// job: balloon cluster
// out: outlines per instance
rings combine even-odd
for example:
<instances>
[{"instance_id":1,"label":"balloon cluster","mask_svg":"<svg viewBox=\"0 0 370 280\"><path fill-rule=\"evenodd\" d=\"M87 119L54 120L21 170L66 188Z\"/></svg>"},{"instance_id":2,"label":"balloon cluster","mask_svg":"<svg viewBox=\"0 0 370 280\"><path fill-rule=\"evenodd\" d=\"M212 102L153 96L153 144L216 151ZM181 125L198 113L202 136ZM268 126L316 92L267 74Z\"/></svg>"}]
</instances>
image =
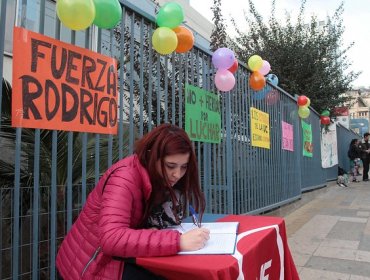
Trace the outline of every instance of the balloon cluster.
<instances>
[{"instance_id":1,"label":"balloon cluster","mask_svg":"<svg viewBox=\"0 0 370 280\"><path fill-rule=\"evenodd\" d=\"M95 24L97 26L101 28L109 29L114 27L121 19L122 15L122 10L120 4L118 0L57 0L56 7L57 14L59 19L64 25L73 30L82 30L88 28L91 24Z\"/></svg>"},{"instance_id":2,"label":"balloon cluster","mask_svg":"<svg viewBox=\"0 0 370 280\"><path fill-rule=\"evenodd\" d=\"M231 90L235 85L235 78L233 74L237 71L238 66L238 62L233 51L227 48L219 48L213 53L212 58L212 62L214 66L217 70L215 77L215 84L218 90L226 92Z\"/></svg>"},{"instance_id":3,"label":"balloon cluster","mask_svg":"<svg viewBox=\"0 0 370 280\"><path fill-rule=\"evenodd\" d=\"M249 79L249 84L252 89L256 91L262 90L265 86L266 85L266 81L264 76L268 74L270 72L271 68L271 67L268 61L264 60L258 55L252 55L248 60L248 66L252 72L252 73ZM278 81L276 75L273 76L275 77L271 77L271 82L272 80L274 81L274 85L277 85L276 81Z\"/></svg>"},{"instance_id":4,"label":"balloon cluster","mask_svg":"<svg viewBox=\"0 0 370 280\"><path fill-rule=\"evenodd\" d=\"M192 31L185 27L180 25L184 19L184 15L182 7L178 4L174 2L168 2L160 9L158 13L156 18L156 22L159 27L155 30L152 36L152 44L154 49L159 53L163 55L171 54L174 50L178 53L183 53L189 51L193 47L194 43L194 37Z\"/></svg>"},{"instance_id":5,"label":"balloon cluster","mask_svg":"<svg viewBox=\"0 0 370 280\"><path fill-rule=\"evenodd\" d=\"M325 126L330 124L330 112L328 110L324 110L321 114L320 119L321 124Z\"/></svg>"},{"instance_id":6,"label":"balloon cluster","mask_svg":"<svg viewBox=\"0 0 370 280\"><path fill-rule=\"evenodd\" d=\"M297 103L299 107L298 112L298 116L299 114L300 118L307 118L310 114L309 105L310 107L310 99L304 95L298 96Z\"/></svg>"}]
</instances>

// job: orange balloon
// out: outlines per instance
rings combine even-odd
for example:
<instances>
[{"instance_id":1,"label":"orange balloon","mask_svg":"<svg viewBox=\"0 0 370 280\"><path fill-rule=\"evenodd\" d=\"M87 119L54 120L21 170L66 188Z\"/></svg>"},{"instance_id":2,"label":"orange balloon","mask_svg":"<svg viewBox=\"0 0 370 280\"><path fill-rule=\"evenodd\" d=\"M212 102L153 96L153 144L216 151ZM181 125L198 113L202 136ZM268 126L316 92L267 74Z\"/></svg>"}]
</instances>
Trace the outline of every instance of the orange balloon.
<instances>
[{"instance_id":1,"label":"orange balloon","mask_svg":"<svg viewBox=\"0 0 370 280\"><path fill-rule=\"evenodd\" d=\"M176 34L177 35L178 43L177 47L175 51L178 53L183 53L188 51L193 47L194 43L194 37L192 31L183 26L179 26L173 29L173 30Z\"/></svg>"},{"instance_id":2,"label":"orange balloon","mask_svg":"<svg viewBox=\"0 0 370 280\"><path fill-rule=\"evenodd\" d=\"M249 79L249 84L252 89L258 91L262 89L263 89L266 84L265 78L260 72L256 71L254 71L251 75Z\"/></svg>"}]
</instances>

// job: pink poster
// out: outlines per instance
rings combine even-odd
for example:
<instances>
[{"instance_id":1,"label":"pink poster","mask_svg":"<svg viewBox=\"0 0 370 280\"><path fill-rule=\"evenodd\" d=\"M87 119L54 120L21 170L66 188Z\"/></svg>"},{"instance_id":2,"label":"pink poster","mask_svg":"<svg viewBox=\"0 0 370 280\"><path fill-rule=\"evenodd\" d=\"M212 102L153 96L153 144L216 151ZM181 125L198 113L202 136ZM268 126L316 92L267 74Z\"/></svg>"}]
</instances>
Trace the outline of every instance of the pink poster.
<instances>
[{"instance_id":1,"label":"pink poster","mask_svg":"<svg viewBox=\"0 0 370 280\"><path fill-rule=\"evenodd\" d=\"M292 151L294 151L293 132L293 125L290 124L283 121L282 122L282 149Z\"/></svg>"}]
</instances>

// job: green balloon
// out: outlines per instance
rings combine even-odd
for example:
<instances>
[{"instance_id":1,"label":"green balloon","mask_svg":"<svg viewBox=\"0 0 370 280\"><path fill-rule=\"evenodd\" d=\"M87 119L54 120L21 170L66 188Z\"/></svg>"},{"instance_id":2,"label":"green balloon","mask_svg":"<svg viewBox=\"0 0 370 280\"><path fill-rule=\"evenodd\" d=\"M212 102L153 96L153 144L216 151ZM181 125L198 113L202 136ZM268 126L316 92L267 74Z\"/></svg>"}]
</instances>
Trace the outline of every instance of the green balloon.
<instances>
[{"instance_id":1,"label":"green balloon","mask_svg":"<svg viewBox=\"0 0 370 280\"><path fill-rule=\"evenodd\" d=\"M330 116L330 112L328 110L324 110L321 114L321 116Z\"/></svg>"},{"instance_id":2,"label":"green balloon","mask_svg":"<svg viewBox=\"0 0 370 280\"><path fill-rule=\"evenodd\" d=\"M174 2L168 2L160 9L157 15L156 22L159 27L167 27L172 29L178 26L183 22L184 18L184 14L181 6L178 4Z\"/></svg>"},{"instance_id":3,"label":"green balloon","mask_svg":"<svg viewBox=\"0 0 370 280\"><path fill-rule=\"evenodd\" d=\"M95 18L93 22L93 24L101 28L109 29L115 27L117 23L121 20L122 14L122 9L118 0L93 0L95 7L96 13Z\"/></svg>"}]
</instances>

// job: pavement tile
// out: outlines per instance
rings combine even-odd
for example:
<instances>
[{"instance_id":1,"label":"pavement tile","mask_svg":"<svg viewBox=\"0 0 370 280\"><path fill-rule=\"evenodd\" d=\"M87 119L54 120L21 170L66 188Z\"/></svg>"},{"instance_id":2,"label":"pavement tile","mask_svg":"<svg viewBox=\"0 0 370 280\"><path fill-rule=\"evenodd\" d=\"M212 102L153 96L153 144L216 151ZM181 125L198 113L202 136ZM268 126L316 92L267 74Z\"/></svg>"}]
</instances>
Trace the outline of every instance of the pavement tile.
<instances>
[{"instance_id":1,"label":"pavement tile","mask_svg":"<svg viewBox=\"0 0 370 280\"><path fill-rule=\"evenodd\" d=\"M370 235L370 218L369 221L368 221L364 230L364 234Z\"/></svg>"},{"instance_id":2,"label":"pavement tile","mask_svg":"<svg viewBox=\"0 0 370 280\"><path fill-rule=\"evenodd\" d=\"M294 262L296 266L303 267L308 261L311 256L311 254L304 254L292 251L291 252Z\"/></svg>"},{"instance_id":3,"label":"pavement tile","mask_svg":"<svg viewBox=\"0 0 370 280\"><path fill-rule=\"evenodd\" d=\"M307 254L312 255L317 249L320 246L321 242L322 241L318 241L314 242L311 240L301 240L293 238L290 238L288 241L290 248L291 252L297 252L303 254Z\"/></svg>"},{"instance_id":4,"label":"pavement tile","mask_svg":"<svg viewBox=\"0 0 370 280\"><path fill-rule=\"evenodd\" d=\"M339 220L340 221L354 222L357 223L367 223L368 219L367 218L363 218L349 217L340 217Z\"/></svg>"},{"instance_id":5,"label":"pavement tile","mask_svg":"<svg viewBox=\"0 0 370 280\"><path fill-rule=\"evenodd\" d=\"M357 216L362 217L369 217L370 215L370 211L357 211Z\"/></svg>"},{"instance_id":6,"label":"pavement tile","mask_svg":"<svg viewBox=\"0 0 370 280\"><path fill-rule=\"evenodd\" d=\"M308 268L303 268L300 273L300 280L350 280L350 275L336 272L329 271L319 270Z\"/></svg>"},{"instance_id":7,"label":"pavement tile","mask_svg":"<svg viewBox=\"0 0 370 280\"><path fill-rule=\"evenodd\" d=\"M317 256L330 258L334 258L346 260L355 260L356 256L356 250L348 249L335 248L331 247L321 246L314 252L314 254L312 255Z\"/></svg>"},{"instance_id":8,"label":"pavement tile","mask_svg":"<svg viewBox=\"0 0 370 280\"><path fill-rule=\"evenodd\" d=\"M368 251L357 251L355 259L357 261L365 262L369 262L370 264L370 252Z\"/></svg>"},{"instance_id":9,"label":"pavement tile","mask_svg":"<svg viewBox=\"0 0 370 280\"><path fill-rule=\"evenodd\" d=\"M359 246L360 241L345 240L339 239L335 239L325 238L320 245L321 246L331 247L343 249L350 249L357 250Z\"/></svg>"},{"instance_id":10,"label":"pavement tile","mask_svg":"<svg viewBox=\"0 0 370 280\"><path fill-rule=\"evenodd\" d=\"M360 241L361 238L366 225L367 224L355 222L339 221L338 222L329 233L328 232L327 238L340 239L347 240Z\"/></svg>"},{"instance_id":11,"label":"pavement tile","mask_svg":"<svg viewBox=\"0 0 370 280\"><path fill-rule=\"evenodd\" d=\"M304 267L307 268L311 268L319 270L323 270L337 272L350 275L357 275L369 277L370 273L370 267L369 263L352 260L347 260L336 258L325 257L317 256L312 256L309 260Z\"/></svg>"},{"instance_id":12,"label":"pavement tile","mask_svg":"<svg viewBox=\"0 0 370 280\"><path fill-rule=\"evenodd\" d=\"M351 275L350 278L350 280L370 280L370 278L368 277L361 276L355 275Z\"/></svg>"},{"instance_id":13,"label":"pavement tile","mask_svg":"<svg viewBox=\"0 0 370 280\"><path fill-rule=\"evenodd\" d=\"M364 231L364 234L363 234L359 244L358 250L369 251L370 251L370 235L365 233ZM365 230L366 232L366 227Z\"/></svg>"},{"instance_id":14,"label":"pavement tile","mask_svg":"<svg viewBox=\"0 0 370 280\"><path fill-rule=\"evenodd\" d=\"M297 238L305 238L305 239L309 237L312 239L324 239L327 235L337 223L339 218L339 217L334 216L322 215L316 215L299 229L296 233L292 235L292 237Z\"/></svg>"}]
</instances>

